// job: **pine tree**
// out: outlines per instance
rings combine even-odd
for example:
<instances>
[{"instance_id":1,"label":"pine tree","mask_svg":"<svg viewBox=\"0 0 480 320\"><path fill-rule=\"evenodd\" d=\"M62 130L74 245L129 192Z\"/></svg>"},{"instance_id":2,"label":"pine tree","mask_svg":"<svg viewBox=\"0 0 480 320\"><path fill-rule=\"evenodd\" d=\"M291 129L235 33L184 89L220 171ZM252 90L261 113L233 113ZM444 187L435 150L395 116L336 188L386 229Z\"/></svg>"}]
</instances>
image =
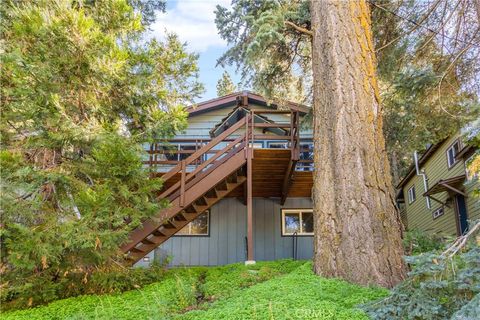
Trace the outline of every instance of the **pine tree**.
<instances>
[{"instance_id":1,"label":"pine tree","mask_svg":"<svg viewBox=\"0 0 480 320\"><path fill-rule=\"evenodd\" d=\"M391 287L405 278L405 265L402 259L401 223L395 209L392 184L383 135L382 111L375 67L376 63L370 24L370 13L366 1L338 2L317 0L311 2L313 38L312 49L313 72L314 158L315 169L314 176L313 204L315 226L314 247L314 268L317 274L332 277L340 277L363 285L373 284Z\"/></svg>"},{"instance_id":2,"label":"pine tree","mask_svg":"<svg viewBox=\"0 0 480 320\"><path fill-rule=\"evenodd\" d=\"M222 73L222 78L219 79L216 86L217 90L217 96L219 97L227 95L233 93L237 90L228 72L224 71L223 75Z\"/></svg>"},{"instance_id":3,"label":"pine tree","mask_svg":"<svg viewBox=\"0 0 480 320\"><path fill-rule=\"evenodd\" d=\"M202 88L198 82L197 56L186 52L184 47L173 34L163 42L152 40L145 43L143 35L146 25L142 23L141 6L134 8L125 0L97 1L89 2L45 0L37 2L6 1L1 5L2 69L0 77L2 110L0 126L1 140L2 268L2 299L17 299L19 303L34 304L47 301L63 294L61 285L73 292L83 278L87 282L93 271L113 268L122 259L119 247L130 231L165 205L164 201L155 198L155 191L161 187L161 180L151 179L142 164L143 151L142 144L153 139L167 138L186 127L185 105L192 102ZM145 6L148 1L132 1Z\"/></svg>"},{"instance_id":4,"label":"pine tree","mask_svg":"<svg viewBox=\"0 0 480 320\"><path fill-rule=\"evenodd\" d=\"M411 155L414 150L422 150L426 144L441 140L478 115L478 56L479 47L474 45L480 38L475 0L468 0L460 3L443 0L433 2L417 1L387 1L369 1L372 11L373 40L378 56L378 78L384 109L384 129L388 153L396 183L411 163ZM290 100L311 105L312 101L311 19L309 1L301 0L267 1L243 0L234 3L231 9L217 6L216 23L220 34L231 46L219 60L220 65L236 65L246 82L252 83L253 88L272 100ZM417 26L414 21L420 21L423 26ZM447 19L449 27L442 27ZM444 30L433 34L431 30Z\"/></svg>"}]
</instances>

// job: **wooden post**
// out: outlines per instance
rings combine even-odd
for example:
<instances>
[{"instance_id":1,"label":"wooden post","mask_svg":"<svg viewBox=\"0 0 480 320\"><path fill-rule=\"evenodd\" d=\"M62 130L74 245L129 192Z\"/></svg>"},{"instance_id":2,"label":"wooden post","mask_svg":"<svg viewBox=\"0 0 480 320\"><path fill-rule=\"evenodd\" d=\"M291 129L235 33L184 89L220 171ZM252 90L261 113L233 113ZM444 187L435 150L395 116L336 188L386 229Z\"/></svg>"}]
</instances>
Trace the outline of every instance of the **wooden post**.
<instances>
[{"instance_id":1,"label":"wooden post","mask_svg":"<svg viewBox=\"0 0 480 320\"><path fill-rule=\"evenodd\" d=\"M186 164L185 160L182 160L181 163L181 180L180 199L180 207L183 207L185 202L185 189L186 171Z\"/></svg>"},{"instance_id":2,"label":"wooden post","mask_svg":"<svg viewBox=\"0 0 480 320\"><path fill-rule=\"evenodd\" d=\"M247 263L254 263L253 240L253 214L252 205L253 207L252 200L252 162L253 144L253 140L251 145L247 144L247 259Z\"/></svg>"}]
</instances>

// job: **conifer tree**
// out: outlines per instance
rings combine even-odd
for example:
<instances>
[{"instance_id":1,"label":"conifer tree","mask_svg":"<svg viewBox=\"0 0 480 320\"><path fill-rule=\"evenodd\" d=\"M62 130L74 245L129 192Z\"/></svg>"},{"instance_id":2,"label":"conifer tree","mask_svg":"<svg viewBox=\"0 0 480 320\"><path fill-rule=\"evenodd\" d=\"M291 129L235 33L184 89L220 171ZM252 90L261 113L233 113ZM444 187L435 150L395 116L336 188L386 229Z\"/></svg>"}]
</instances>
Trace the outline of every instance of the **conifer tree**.
<instances>
[{"instance_id":1,"label":"conifer tree","mask_svg":"<svg viewBox=\"0 0 480 320\"><path fill-rule=\"evenodd\" d=\"M66 292L59 292L60 284L69 284L72 291L81 284L80 278L87 281L94 270L113 268L121 259L119 247L130 231L165 205L164 201L155 198L155 193L161 186L161 181L149 178L142 162L143 153L142 144L155 139L167 138L186 127L185 105L191 103L201 90L198 79L197 56L188 53L175 35L167 35L165 41L150 40L144 43L143 36L156 4L149 1L132 1L134 8L125 0L87 1L64 1L47 0L35 2L5 1L1 5L2 71L0 76L2 113L0 123L1 143L2 268L2 300L15 299L31 305L49 300ZM142 9L148 9L149 19L142 19Z\"/></svg>"},{"instance_id":2,"label":"conifer tree","mask_svg":"<svg viewBox=\"0 0 480 320\"><path fill-rule=\"evenodd\" d=\"M230 94L236 91L237 90L228 72L224 71L223 75L222 73L222 78L219 79L216 86L217 90L217 96L219 97Z\"/></svg>"}]
</instances>

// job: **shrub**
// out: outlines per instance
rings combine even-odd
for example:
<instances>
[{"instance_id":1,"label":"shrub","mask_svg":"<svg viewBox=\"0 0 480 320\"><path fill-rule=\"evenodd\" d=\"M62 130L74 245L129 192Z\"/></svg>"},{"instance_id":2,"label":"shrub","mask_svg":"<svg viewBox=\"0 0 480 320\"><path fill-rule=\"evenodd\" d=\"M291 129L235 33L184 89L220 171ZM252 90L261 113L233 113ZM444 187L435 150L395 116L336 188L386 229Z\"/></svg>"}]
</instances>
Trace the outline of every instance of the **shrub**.
<instances>
[{"instance_id":1,"label":"shrub","mask_svg":"<svg viewBox=\"0 0 480 320\"><path fill-rule=\"evenodd\" d=\"M434 251L413 256L406 257L406 261L413 267L408 279L393 289L390 296L384 299L365 305L364 308L373 319L387 319L391 320L400 319L432 319L477 319L466 316L474 313L478 310L478 295L480 291L480 248L473 238L465 244L468 235L458 239L453 246L444 252ZM480 229L480 225L478 224L471 229L470 236L472 236L476 228Z\"/></svg>"},{"instance_id":2,"label":"shrub","mask_svg":"<svg viewBox=\"0 0 480 320\"><path fill-rule=\"evenodd\" d=\"M429 234L423 231L419 230L411 230L406 232L403 242L406 255L415 255L435 250L440 250L447 244L444 238L438 235L433 234Z\"/></svg>"}]
</instances>

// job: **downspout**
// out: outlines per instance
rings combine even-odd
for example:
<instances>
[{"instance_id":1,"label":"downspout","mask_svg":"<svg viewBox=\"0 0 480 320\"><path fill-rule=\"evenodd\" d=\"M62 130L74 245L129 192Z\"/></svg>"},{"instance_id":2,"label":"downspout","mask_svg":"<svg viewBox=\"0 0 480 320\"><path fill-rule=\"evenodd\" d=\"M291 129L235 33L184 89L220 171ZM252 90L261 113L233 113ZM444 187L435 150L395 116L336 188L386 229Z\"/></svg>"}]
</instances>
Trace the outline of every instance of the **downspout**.
<instances>
[{"instance_id":1,"label":"downspout","mask_svg":"<svg viewBox=\"0 0 480 320\"><path fill-rule=\"evenodd\" d=\"M427 177L425 173L419 169L418 154L416 150L414 153L414 158L416 173L416 175L421 176L422 176L423 180L424 189L424 193L428 191L428 184ZM428 196L426 197L427 207L429 209L431 209L431 202L429 197Z\"/></svg>"}]
</instances>

